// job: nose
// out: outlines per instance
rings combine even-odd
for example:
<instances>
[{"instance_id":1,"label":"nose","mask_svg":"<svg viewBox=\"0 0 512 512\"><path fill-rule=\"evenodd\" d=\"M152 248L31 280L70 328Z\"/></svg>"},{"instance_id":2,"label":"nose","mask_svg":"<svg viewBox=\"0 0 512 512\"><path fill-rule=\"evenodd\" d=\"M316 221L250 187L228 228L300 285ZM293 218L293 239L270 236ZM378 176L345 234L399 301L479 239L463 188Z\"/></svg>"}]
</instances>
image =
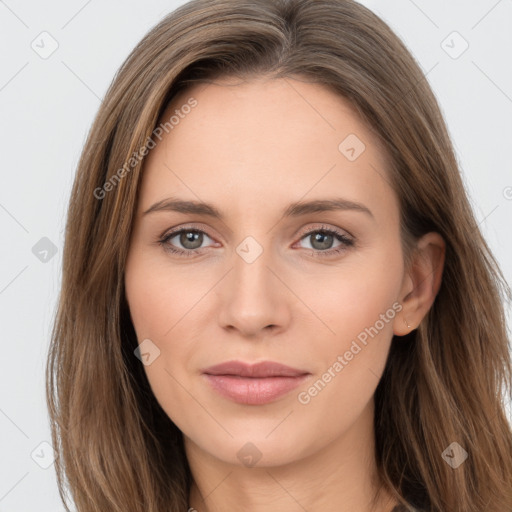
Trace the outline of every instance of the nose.
<instances>
[{"instance_id":1,"label":"nose","mask_svg":"<svg viewBox=\"0 0 512 512\"><path fill-rule=\"evenodd\" d=\"M279 272L274 269L275 264L270 255L270 251L264 251L255 261L249 262L235 252L233 256L233 267L220 284L220 311L217 317L221 327L228 330L237 331L241 336L255 339L260 339L267 336L271 333L275 334L288 328L291 316L290 303L293 295L283 281L283 277L278 277Z\"/></svg>"}]
</instances>

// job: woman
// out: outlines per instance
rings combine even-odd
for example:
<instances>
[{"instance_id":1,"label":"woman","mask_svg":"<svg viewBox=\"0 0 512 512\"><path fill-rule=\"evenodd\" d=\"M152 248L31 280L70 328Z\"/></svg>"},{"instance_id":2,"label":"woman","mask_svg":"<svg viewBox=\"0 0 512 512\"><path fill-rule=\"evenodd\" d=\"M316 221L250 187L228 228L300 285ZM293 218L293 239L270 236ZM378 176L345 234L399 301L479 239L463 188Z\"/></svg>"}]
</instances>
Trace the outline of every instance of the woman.
<instances>
[{"instance_id":1,"label":"woman","mask_svg":"<svg viewBox=\"0 0 512 512\"><path fill-rule=\"evenodd\" d=\"M436 101L416 62L386 24L366 8L350 0L288 0L278 1L194 0L169 15L146 35L119 70L100 108L80 160L68 212L61 293L47 369L47 390L59 485L63 499L66 480L78 511L202 511L247 510L494 512L512 510L512 432L503 409L512 374L503 303L511 295L500 270L480 232L463 186L449 137Z\"/></svg>"}]
</instances>

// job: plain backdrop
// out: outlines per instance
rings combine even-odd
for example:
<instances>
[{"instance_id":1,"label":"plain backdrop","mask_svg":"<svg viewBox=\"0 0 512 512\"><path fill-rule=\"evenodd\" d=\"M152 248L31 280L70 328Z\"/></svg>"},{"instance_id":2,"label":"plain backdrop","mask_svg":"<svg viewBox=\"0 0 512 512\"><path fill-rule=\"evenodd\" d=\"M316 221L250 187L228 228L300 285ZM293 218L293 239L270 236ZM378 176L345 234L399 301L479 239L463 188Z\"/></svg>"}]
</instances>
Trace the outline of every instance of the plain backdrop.
<instances>
[{"instance_id":1,"label":"plain backdrop","mask_svg":"<svg viewBox=\"0 0 512 512\"><path fill-rule=\"evenodd\" d=\"M64 511L57 492L44 390L44 371L50 331L60 284L60 269L66 207L75 170L88 130L114 74L137 42L165 15L184 2L156 0L146 1L52 0L47 2L0 0L0 129L1 153L0 224L2 241L0 255L0 312L2 335L0 390L0 512ZM482 0L474 2L446 0L367 0L362 2L388 22L419 61L440 103L456 149L466 187L483 232L497 258L509 283L512 277L512 159L510 150L512 142L512 1ZM511 327L510 308L507 304L508 321Z\"/></svg>"}]
</instances>

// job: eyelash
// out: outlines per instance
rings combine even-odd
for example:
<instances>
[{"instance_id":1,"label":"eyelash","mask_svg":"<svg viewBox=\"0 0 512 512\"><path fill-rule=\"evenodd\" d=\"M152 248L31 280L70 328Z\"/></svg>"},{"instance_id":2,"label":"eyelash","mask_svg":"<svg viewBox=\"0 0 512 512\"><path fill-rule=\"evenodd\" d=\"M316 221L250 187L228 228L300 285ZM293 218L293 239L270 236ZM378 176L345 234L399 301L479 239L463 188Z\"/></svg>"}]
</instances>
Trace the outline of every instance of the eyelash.
<instances>
[{"instance_id":1,"label":"eyelash","mask_svg":"<svg viewBox=\"0 0 512 512\"><path fill-rule=\"evenodd\" d=\"M301 240L313 234L320 233L334 236L342 244L338 248L321 251L322 250L309 249L314 257L331 257L343 252L349 248L355 246L355 241L342 233L334 229L322 226L321 228L314 229L302 234L299 240ZM186 232L202 233L211 238L204 230L191 227L184 227L166 234L156 241L164 248L164 250L180 257L192 257L196 255L201 254L202 250L198 249L192 250L193 249L186 250L178 249L168 243L169 241L177 235Z\"/></svg>"}]
</instances>

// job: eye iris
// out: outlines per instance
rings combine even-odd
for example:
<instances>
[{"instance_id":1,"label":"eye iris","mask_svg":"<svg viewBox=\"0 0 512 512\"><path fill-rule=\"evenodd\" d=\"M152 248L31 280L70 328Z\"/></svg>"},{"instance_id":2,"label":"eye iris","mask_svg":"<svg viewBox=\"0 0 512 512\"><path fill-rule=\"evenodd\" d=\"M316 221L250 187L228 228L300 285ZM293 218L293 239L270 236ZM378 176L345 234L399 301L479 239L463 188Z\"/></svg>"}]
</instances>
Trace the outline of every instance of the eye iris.
<instances>
[{"instance_id":1,"label":"eye iris","mask_svg":"<svg viewBox=\"0 0 512 512\"><path fill-rule=\"evenodd\" d=\"M180 243L187 249L193 250L198 248L202 245L203 239L203 234L199 232L195 231L183 231L180 236ZM192 246L188 245L192 242Z\"/></svg>"},{"instance_id":2,"label":"eye iris","mask_svg":"<svg viewBox=\"0 0 512 512\"><path fill-rule=\"evenodd\" d=\"M311 235L313 240L312 246L316 249L325 250L325 249L329 249L332 244L333 239L333 235L329 234L323 233L318 232L317 234ZM315 246L315 242L320 242L319 246Z\"/></svg>"}]
</instances>

